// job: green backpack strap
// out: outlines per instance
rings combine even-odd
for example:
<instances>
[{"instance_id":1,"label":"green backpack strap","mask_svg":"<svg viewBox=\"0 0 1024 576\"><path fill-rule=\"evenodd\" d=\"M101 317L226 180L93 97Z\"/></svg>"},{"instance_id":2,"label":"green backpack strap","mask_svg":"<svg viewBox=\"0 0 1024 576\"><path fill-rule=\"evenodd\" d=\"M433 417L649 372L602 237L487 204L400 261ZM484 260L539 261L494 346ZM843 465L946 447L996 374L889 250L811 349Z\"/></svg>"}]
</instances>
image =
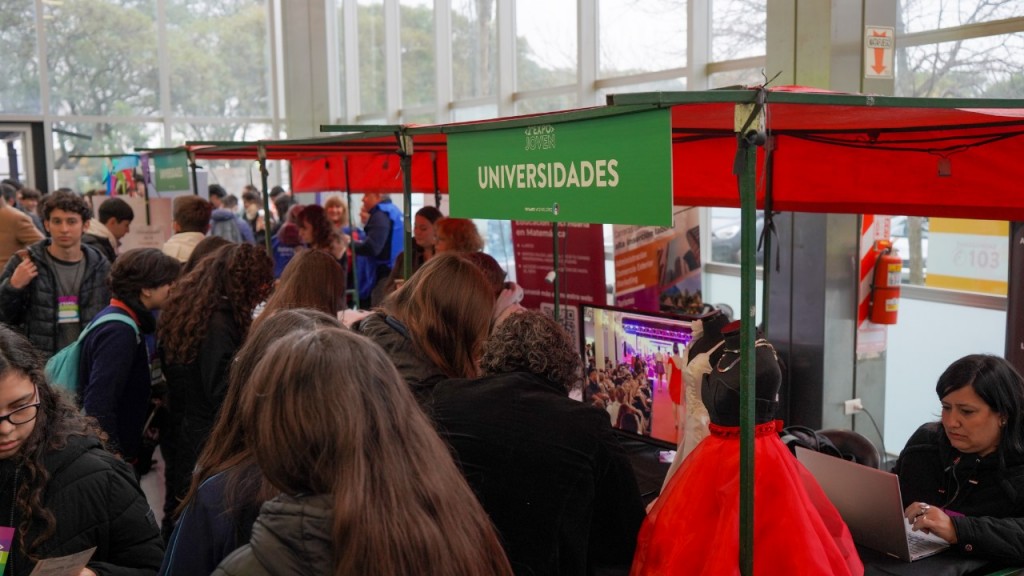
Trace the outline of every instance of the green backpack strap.
<instances>
[{"instance_id":1,"label":"green backpack strap","mask_svg":"<svg viewBox=\"0 0 1024 576\"><path fill-rule=\"evenodd\" d=\"M132 327L135 333L137 343L141 340L140 331L137 324L130 316L119 313L111 313L93 320L79 336L77 341L82 342L88 333L94 328L102 324L113 321L120 321Z\"/></svg>"},{"instance_id":2,"label":"green backpack strap","mask_svg":"<svg viewBox=\"0 0 1024 576\"><path fill-rule=\"evenodd\" d=\"M125 314L111 313L94 320L83 330L75 341L59 351L47 361L45 369L49 382L58 388L68 391L73 395L78 393L78 386L81 346L89 332L95 327L108 322L118 321L129 325L134 329L137 345L141 340L140 331L134 320Z\"/></svg>"}]
</instances>

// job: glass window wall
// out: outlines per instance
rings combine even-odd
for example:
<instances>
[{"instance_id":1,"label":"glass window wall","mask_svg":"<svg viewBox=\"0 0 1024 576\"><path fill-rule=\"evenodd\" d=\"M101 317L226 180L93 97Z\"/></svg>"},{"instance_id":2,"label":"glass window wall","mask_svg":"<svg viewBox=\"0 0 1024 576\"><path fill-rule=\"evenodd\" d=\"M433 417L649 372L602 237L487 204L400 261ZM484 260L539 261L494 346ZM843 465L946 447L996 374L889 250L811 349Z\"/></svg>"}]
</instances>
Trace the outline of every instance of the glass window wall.
<instances>
[{"instance_id":1,"label":"glass window wall","mask_svg":"<svg viewBox=\"0 0 1024 576\"><path fill-rule=\"evenodd\" d=\"M155 0L93 0L80 2L43 3L51 114L70 116L150 116L159 113L156 14Z\"/></svg>"},{"instance_id":2,"label":"glass window wall","mask_svg":"<svg viewBox=\"0 0 1024 576\"><path fill-rule=\"evenodd\" d=\"M171 110L173 115L215 118L265 117L272 114L270 91L270 71L267 12L264 0L236 0L229 2L198 2L194 0L168 0L167 5L168 16L166 24L168 42ZM152 69L155 76L158 67L154 65ZM156 34L151 32L150 36L155 40Z\"/></svg>"},{"instance_id":3,"label":"glass window wall","mask_svg":"<svg viewBox=\"0 0 1024 576\"><path fill-rule=\"evenodd\" d=\"M910 33L995 21L1024 16L1024 3L1017 0L900 0L900 12L903 22L903 29Z\"/></svg>"},{"instance_id":4,"label":"glass window wall","mask_svg":"<svg viewBox=\"0 0 1024 576\"><path fill-rule=\"evenodd\" d=\"M3 56L0 60L0 114L37 114L41 112L37 39L35 24L35 2L31 0L1 0L0 5L0 52Z\"/></svg>"},{"instance_id":5,"label":"glass window wall","mask_svg":"<svg viewBox=\"0 0 1024 576\"><path fill-rule=\"evenodd\" d=\"M686 4L684 0L656 0L641 2L633 0L601 0L598 4L598 78L630 76L640 73L683 68L687 66L686 42L687 26Z\"/></svg>"},{"instance_id":6,"label":"glass window wall","mask_svg":"<svg viewBox=\"0 0 1024 576\"><path fill-rule=\"evenodd\" d=\"M436 62L434 35L434 20L435 16L432 3L421 0L402 0L400 4L401 38L402 100L403 109L433 104L435 100Z\"/></svg>"},{"instance_id":7,"label":"glass window wall","mask_svg":"<svg viewBox=\"0 0 1024 576\"><path fill-rule=\"evenodd\" d=\"M516 41L516 90L520 91L576 84L577 64L577 11L575 2L551 2L547 0L517 0L515 21Z\"/></svg>"},{"instance_id":8,"label":"glass window wall","mask_svg":"<svg viewBox=\"0 0 1024 576\"><path fill-rule=\"evenodd\" d=\"M767 0L713 0L711 4L712 14L712 32L711 53L713 61L723 61L756 56L763 56L766 52L766 40Z\"/></svg>"},{"instance_id":9,"label":"glass window wall","mask_svg":"<svg viewBox=\"0 0 1024 576\"><path fill-rule=\"evenodd\" d=\"M357 16L358 28L359 80L360 94L360 110L362 114L381 114L386 116L387 101L385 25L383 0L359 0Z\"/></svg>"},{"instance_id":10,"label":"glass window wall","mask_svg":"<svg viewBox=\"0 0 1024 576\"><path fill-rule=\"evenodd\" d=\"M495 0L453 0L451 18L452 85L454 100L460 100L495 95L497 82L497 25Z\"/></svg>"}]
</instances>

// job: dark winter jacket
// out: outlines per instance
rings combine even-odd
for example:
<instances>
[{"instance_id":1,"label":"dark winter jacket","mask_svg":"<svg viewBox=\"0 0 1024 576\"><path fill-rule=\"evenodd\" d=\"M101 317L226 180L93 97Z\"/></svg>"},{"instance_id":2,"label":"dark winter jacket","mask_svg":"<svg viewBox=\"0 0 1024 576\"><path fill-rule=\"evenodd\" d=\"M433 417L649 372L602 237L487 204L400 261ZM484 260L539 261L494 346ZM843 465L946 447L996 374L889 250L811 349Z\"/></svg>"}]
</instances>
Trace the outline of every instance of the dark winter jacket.
<instances>
[{"instance_id":1,"label":"dark winter jacket","mask_svg":"<svg viewBox=\"0 0 1024 576\"><path fill-rule=\"evenodd\" d=\"M88 333L82 343L79 370L79 401L86 414L97 419L101 427L108 435L108 447L130 461L138 456L144 427L149 414L151 391L151 376L147 344L128 323L118 321L100 324ZM110 305L98 314L97 319L113 313L131 317L125 309Z\"/></svg>"},{"instance_id":2,"label":"dark winter jacket","mask_svg":"<svg viewBox=\"0 0 1024 576\"><path fill-rule=\"evenodd\" d=\"M228 480L231 475L245 475L252 479L262 479L262 475L255 463L249 463L213 476L204 482L196 492L195 498L181 516L171 538L159 576L190 576L198 574L208 575L232 552L249 542L260 505L254 493L259 487L259 482L253 482L233 487L233 492L228 495ZM230 504L238 508L229 509Z\"/></svg>"},{"instance_id":3,"label":"dark winter jacket","mask_svg":"<svg viewBox=\"0 0 1024 576\"><path fill-rule=\"evenodd\" d=\"M631 465L612 431L607 413L566 397L566 393L539 377L528 373L513 373L474 379L445 380L437 384L425 408L443 439L448 443L461 470L499 532L513 570L518 574L545 575L590 575L597 566L629 566L645 511Z\"/></svg>"},{"instance_id":4,"label":"dark winter jacket","mask_svg":"<svg viewBox=\"0 0 1024 576\"><path fill-rule=\"evenodd\" d=\"M57 279L46 251L52 240L45 239L27 248L40 273L24 289L18 290L10 285L10 278L22 259L13 255L0 275L0 321L16 329L27 337L37 349L47 356L53 355L57 350L58 318ZM79 309L81 325L85 326L108 304L110 297L106 282L110 267L109 262L100 252L83 243L82 248L85 260L85 268L79 294Z\"/></svg>"},{"instance_id":5,"label":"dark winter jacket","mask_svg":"<svg viewBox=\"0 0 1024 576\"><path fill-rule=\"evenodd\" d=\"M212 576L294 576L325 575L333 573L331 528L333 502L330 496L311 496L296 498L283 494L264 504L253 528L250 544L238 549L223 561Z\"/></svg>"},{"instance_id":6,"label":"dark winter jacket","mask_svg":"<svg viewBox=\"0 0 1024 576\"><path fill-rule=\"evenodd\" d=\"M420 351L415 346L408 333L407 328L396 319L381 312L376 312L354 325L356 331L371 339L383 349L394 364L421 404L428 398L434 385L447 376Z\"/></svg>"},{"instance_id":7,"label":"dark winter jacket","mask_svg":"<svg viewBox=\"0 0 1024 576\"><path fill-rule=\"evenodd\" d=\"M197 358L188 364L162 362L163 370L168 385L174 453L171 461L167 462L166 477L168 492L180 498L184 496L191 481L191 475L199 454L208 437L227 392L229 367L233 358L243 339L242 331L235 321L230 306L225 306L214 311L209 321L206 334L199 345Z\"/></svg>"},{"instance_id":8,"label":"dark winter jacket","mask_svg":"<svg viewBox=\"0 0 1024 576\"><path fill-rule=\"evenodd\" d=\"M157 574L163 554L163 544L155 519L130 467L102 448L99 440L93 437L71 436L65 448L46 455L43 463L51 476L44 495L44 504L56 517L56 532L36 553L43 558L56 558L98 547L87 566L100 576L145 576ZM36 565L25 556L16 536L4 576L27 576ZM11 514L14 494L10 483L6 482L0 496L0 514L6 519ZM26 541L31 542L42 525L36 521ZM11 461L3 461L0 466L6 474L15 464ZM19 481L24 481L25 471L23 465L18 472ZM15 527L20 523L20 514L14 509Z\"/></svg>"},{"instance_id":9,"label":"dark winter jacket","mask_svg":"<svg viewBox=\"0 0 1024 576\"><path fill-rule=\"evenodd\" d=\"M82 238L82 244L91 246L101 252L107 259L111 263L113 263L117 256L117 252L109 239L95 234L85 233Z\"/></svg>"},{"instance_id":10,"label":"dark winter jacket","mask_svg":"<svg viewBox=\"0 0 1024 576\"><path fill-rule=\"evenodd\" d=\"M210 236L220 236L232 242L241 243L241 242L254 243L255 239L253 232L245 220L229 210L221 208L213 210L211 217L211 221Z\"/></svg>"},{"instance_id":11,"label":"dark winter jacket","mask_svg":"<svg viewBox=\"0 0 1024 576\"><path fill-rule=\"evenodd\" d=\"M1000 468L997 452L981 458L961 453L951 446L939 422L922 425L909 440L896 465L895 472L899 475L904 507L915 501L928 503L962 515L950 514L959 541L952 547L966 555L1020 565L1024 563L1024 458L1016 457L1007 462L1005 468Z\"/></svg>"}]
</instances>

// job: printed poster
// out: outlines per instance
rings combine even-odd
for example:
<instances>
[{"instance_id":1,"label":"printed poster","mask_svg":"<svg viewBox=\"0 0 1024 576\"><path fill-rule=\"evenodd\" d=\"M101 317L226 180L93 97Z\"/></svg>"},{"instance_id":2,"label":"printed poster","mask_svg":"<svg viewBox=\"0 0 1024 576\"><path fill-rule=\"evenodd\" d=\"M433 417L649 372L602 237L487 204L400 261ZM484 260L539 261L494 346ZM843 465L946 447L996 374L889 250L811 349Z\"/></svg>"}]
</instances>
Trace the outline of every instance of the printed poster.
<instances>
[{"instance_id":1,"label":"printed poster","mask_svg":"<svg viewBox=\"0 0 1024 576\"><path fill-rule=\"evenodd\" d=\"M614 226L614 249L616 306L654 312L666 312L676 314L701 314L703 310L701 275L701 248L698 210L694 207L673 207L673 227L643 226Z\"/></svg>"},{"instance_id":2,"label":"printed poster","mask_svg":"<svg viewBox=\"0 0 1024 576\"><path fill-rule=\"evenodd\" d=\"M563 224L558 225L559 242L558 267L560 305L590 304L606 305L606 288L603 240L603 226L596 224ZM512 230L517 282L524 290L523 306L530 309L539 309L544 302L554 304L553 272L555 271L553 254L552 225L548 223L512 221Z\"/></svg>"}]
</instances>

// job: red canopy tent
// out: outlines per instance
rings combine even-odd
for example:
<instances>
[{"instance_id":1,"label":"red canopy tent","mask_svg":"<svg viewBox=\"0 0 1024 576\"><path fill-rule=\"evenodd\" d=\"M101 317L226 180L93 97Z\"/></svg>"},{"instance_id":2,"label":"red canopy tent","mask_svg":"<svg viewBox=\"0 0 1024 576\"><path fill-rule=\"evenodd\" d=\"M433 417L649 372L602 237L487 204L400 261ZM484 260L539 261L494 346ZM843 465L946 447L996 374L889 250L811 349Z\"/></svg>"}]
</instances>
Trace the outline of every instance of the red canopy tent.
<instances>
[{"instance_id":1,"label":"red canopy tent","mask_svg":"<svg viewBox=\"0 0 1024 576\"><path fill-rule=\"evenodd\" d=\"M404 127L399 130L415 139L418 152L421 138L442 155L446 133L512 128L540 123L558 123L630 113L657 107L671 107L674 195L676 205L739 207L733 165L736 149L736 104L753 102L763 93L766 135L773 137L773 208L785 211L892 214L1024 221L1024 194L1017 192L1023 171L1014 160L1024 155L1024 100L936 99L886 97L838 93L789 85L761 91L751 89L692 92L668 92L610 95L610 106L464 123ZM447 192L447 170L438 176L438 190ZM763 151L759 151L758 179L764 170ZM323 131L357 128L322 126ZM763 205L763 191L758 192L758 206Z\"/></svg>"},{"instance_id":2,"label":"red canopy tent","mask_svg":"<svg viewBox=\"0 0 1024 576\"><path fill-rule=\"evenodd\" d=\"M197 159L236 159L255 160L260 158L261 147L267 160L288 160L291 165L291 187L293 192L317 192L333 190L358 192L400 193L405 192L400 162L395 160L409 148L401 139L403 126L344 126L345 135L321 138L243 142L220 142L198 141L186 143ZM433 193L447 188L447 156L444 136L440 134L422 134L412 139L412 192Z\"/></svg>"},{"instance_id":3,"label":"red canopy tent","mask_svg":"<svg viewBox=\"0 0 1024 576\"><path fill-rule=\"evenodd\" d=\"M1008 220L1024 220L1024 198L1019 183L1024 171L1017 162L1024 150L1024 100L970 100L902 98L841 94L799 87L782 87L765 91L765 133L773 138L773 206L776 210L841 213L870 213ZM752 101L758 92L743 91L611 95L612 104L670 106L672 112L674 193L677 204L703 206L739 206L732 169L735 152L735 104ZM758 163L759 180L764 167L763 157ZM763 205L763 191L758 191L758 205Z\"/></svg>"}]
</instances>

